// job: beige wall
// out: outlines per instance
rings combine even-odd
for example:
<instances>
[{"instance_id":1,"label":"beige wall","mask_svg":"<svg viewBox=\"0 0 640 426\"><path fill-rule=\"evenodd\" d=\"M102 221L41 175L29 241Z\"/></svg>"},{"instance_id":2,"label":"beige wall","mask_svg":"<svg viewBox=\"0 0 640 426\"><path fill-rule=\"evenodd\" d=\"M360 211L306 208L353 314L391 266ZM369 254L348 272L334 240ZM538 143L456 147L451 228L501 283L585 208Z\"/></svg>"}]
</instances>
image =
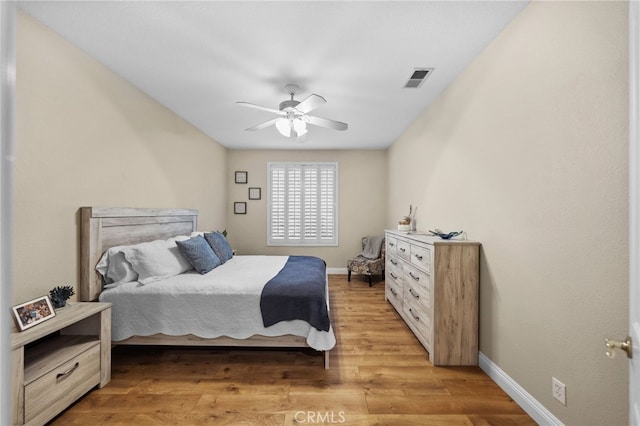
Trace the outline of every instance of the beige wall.
<instances>
[{"instance_id":1,"label":"beige wall","mask_svg":"<svg viewBox=\"0 0 640 426\"><path fill-rule=\"evenodd\" d=\"M420 206L417 217L419 229L463 230L482 243L480 350L566 424L627 424L627 368L623 357L608 361L603 355L602 337L627 335L627 4L622 2L532 3L441 96L388 151L228 151L24 14L18 16L17 128L14 218L14 303L43 294L55 285L77 283L78 231L77 208L86 205L123 205L145 207L195 207L201 211L200 229L228 229L230 242L243 254L290 254L291 248L266 247L266 166L268 161L339 161L340 247L297 249L298 253L325 257L330 268L344 268L346 259L359 251L359 237L393 226L411 204ZM568 407L560 406L550 395L552 375L567 384ZM234 170L249 171L249 185L233 184ZM247 187L262 187L262 201L248 201ZM233 201L247 201L248 215L233 215Z\"/></svg>"},{"instance_id":2,"label":"beige wall","mask_svg":"<svg viewBox=\"0 0 640 426\"><path fill-rule=\"evenodd\" d=\"M16 152L14 214L14 303L45 294L56 285L76 285L78 281L78 208L82 206L184 207L199 209L201 229L226 227L226 150L221 146L25 14L19 12L17 25Z\"/></svg>"},{"instance_id":3,"label":"beige wall","mask_svg":"<svg viewBox=\"0 0 640 426\"><path fill-rule=\"evenodd\" d=\"M409 202L419 206L418 227L468 231L469 238L482 241L480 350L563 422L575 425L628 424L627 361L623 356L611 361L604 357L604 336L626 336L628 312L627 160L628 128L628 37L627 4L623 2L535 2L530 4L389 150L389 227L404 213ZM552 375L567 385L567 407L551 398Z\"/></svg>"},{"instance_id":4,"label":"beige wall","mask_svg":"<svg viewBox=\"0 0 640 426\"><path fill-rule=\"evenodd\" d=\"M229 239L233 247L238 249L241 254L290 254L313 255L323 258L329 268L346 268L346 260L361 251L361 237L371 234L383 235L386 215L385 206L387 193L387 151L374 150L366 151L285 151L231 150L228 155L227 174L228 181L227 190L229 196L228 217ZM267 163L271 161L299 161L338 162L339 172L339 247L267 247ZM233 201L247 201L247 215L233 215ZM234 174L236 170L248 171L249 180L247 185L234 183ZM262 187L262 201L248 200L248 187Z\"/></svg>"}]
</instances>

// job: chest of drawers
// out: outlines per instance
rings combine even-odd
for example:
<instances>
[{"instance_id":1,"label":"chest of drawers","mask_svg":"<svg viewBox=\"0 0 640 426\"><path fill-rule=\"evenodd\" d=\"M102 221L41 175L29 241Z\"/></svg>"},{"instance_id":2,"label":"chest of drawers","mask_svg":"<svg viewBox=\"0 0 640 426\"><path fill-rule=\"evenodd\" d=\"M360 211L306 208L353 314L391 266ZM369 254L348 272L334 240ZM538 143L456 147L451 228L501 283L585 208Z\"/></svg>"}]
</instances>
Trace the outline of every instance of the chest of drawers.
<instances>
[{"instance_id":1,"label":"chest of drawers","mask_svg":"<svg viewBox=\"0 0 640 426\"><path fill-rule=\"evenodd\" d=\"M479 279L479 243L471 241L447 241L436 237L392 231L386 231L385 297L394 307L427 351L431 363L435 365L478 365L478 301Z\"/></svg>"}]
</instances>

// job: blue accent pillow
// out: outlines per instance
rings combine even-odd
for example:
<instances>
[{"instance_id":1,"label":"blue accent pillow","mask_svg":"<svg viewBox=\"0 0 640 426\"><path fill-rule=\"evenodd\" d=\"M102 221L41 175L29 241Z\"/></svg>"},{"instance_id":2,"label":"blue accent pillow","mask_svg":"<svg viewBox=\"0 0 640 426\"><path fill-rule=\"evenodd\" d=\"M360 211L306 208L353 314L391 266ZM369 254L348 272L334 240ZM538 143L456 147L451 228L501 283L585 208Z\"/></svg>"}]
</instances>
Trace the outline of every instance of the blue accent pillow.
<instances>
[{"instance_id":1,"label":"blue accent pillow","mask_svg":"<svg viewBox=\"0 0 640 426\"><path fill-rule=\"evenodd\" d=\"M217 232L211 233L205 233L204 237L218 257L222 263L224 263L233 257L232 250L226 238L221 233Z\"/></svg>"},{"instance_id":2,"label":"blue accent pillow","mask_svg":"<svg viewBox=\"0 0 640 426\"><path fill-rule=\"evenodd\" d=\"M175 241L181 253L189 262L193 266L195 270L201 274L206 274L223 263L213 250L206 240L201 236L197 236L184 241Z\"/></svg>"}]
</instances>

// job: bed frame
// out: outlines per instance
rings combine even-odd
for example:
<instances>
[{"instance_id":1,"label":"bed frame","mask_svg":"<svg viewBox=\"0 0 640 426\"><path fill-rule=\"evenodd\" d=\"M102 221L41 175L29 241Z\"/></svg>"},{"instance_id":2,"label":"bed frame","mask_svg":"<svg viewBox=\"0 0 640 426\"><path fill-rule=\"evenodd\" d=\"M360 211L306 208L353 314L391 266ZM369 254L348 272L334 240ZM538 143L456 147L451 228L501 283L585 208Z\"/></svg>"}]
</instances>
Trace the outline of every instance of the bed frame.
<instances>
[{"instance_id":1,"label":"bed frame","mask_svg":"<svg viewBox=\"0 0 640 426\"><path fill-rule=\"evenodd\" d=\"M161 209L127 208L80 207L81 221L80 284L79 295L81 301L96 301L102 290L101 278L94 267L108 248L120 245L127 245L167 238L179 235L188 235L197 229L198 210L192 209ZM170 336L162 334L150 336L135 336L114 344L147 345L207 346L262 347L282 347L309 348L304 337L289 335L270 337L255 335L247 339L240 340L227 337L211 338L201 338L193 335L179 336ZM325 369L329 369L329 351L323 351Z\"/></svg>"}]
</instances>

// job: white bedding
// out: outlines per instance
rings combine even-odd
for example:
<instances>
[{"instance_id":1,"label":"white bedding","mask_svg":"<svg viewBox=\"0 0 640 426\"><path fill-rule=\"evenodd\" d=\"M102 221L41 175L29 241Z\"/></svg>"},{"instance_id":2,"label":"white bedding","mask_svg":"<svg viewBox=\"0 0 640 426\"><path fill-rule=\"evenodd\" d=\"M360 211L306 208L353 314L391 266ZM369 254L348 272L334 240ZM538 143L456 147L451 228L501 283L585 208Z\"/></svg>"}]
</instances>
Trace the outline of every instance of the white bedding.
<instances>
[{"instance_id":1,"label":"white bedding","mask_svg":"<svg viewBox=\"0 0 640 426\"><path fill-rule=\"evenodd\" d=\"M318 330L303 320L284 321L267 328L263 326L260 308L260 297L263 286L283 268L288 256L235 256L224 264L203 275L193 271L142 285L136 281L118 285L117 287L105 290L100 295L100 302L112 302L112 340L119 341L134 336L147 336L159 333L174 336L192 334L206 339L224 336L240 339L245 339L254 335L270 336L293 335L305 337L309 346L317 350L330 350L336 343L332 327L327 332Z\"/></svg>"}]
</instances>

